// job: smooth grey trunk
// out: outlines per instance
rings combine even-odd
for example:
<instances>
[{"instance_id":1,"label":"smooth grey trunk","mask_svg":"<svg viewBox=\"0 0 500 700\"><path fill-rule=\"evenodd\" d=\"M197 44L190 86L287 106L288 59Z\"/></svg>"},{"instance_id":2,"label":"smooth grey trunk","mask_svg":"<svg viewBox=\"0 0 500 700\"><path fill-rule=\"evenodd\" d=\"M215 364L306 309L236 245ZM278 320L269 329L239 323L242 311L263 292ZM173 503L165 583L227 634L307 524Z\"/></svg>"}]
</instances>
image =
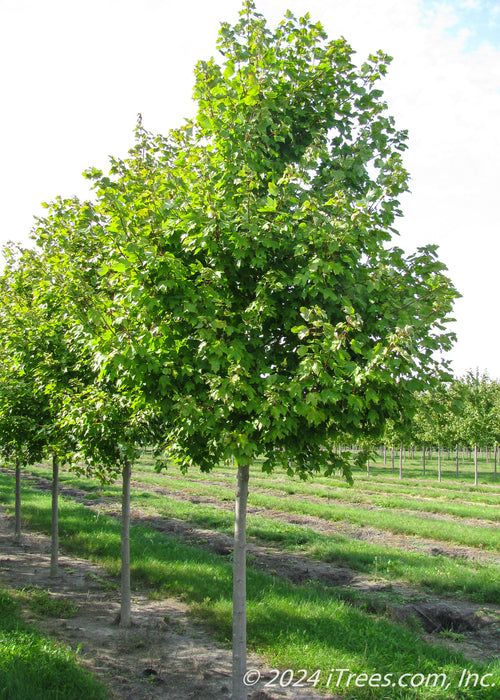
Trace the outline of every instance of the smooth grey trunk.
<instances>
[{"instance_id":1,"label":"smooth grey trunk","mask_svg":"<svg viewBox=\"0 0 500 700\"><path fill-rule=\"evenodd\" d=\"M126 457L123 462L122 477L122 509L121 532L121 590L120 623L120 627L129 627L131 624L131 595L130 572L130 496L131 464Z\"/></svg>"},{"instance_id":2,"label":"smooth grey trunk","mask_svg":"<svg viewBox=\"0 0 500 700\"><path fill-rule=\"evenodd\" d=\"M57 577L58 573L58 550L59 546L58 527L58 504L59 482L59 460L57 455L54 452L52 462L52 504L51 515L52 519L51 526L51 551L50 574L52 578Z\"/></svg>"},{"instance_id":3,"label":"smooth grey trunk","mask_svg":"<svg viewBox=\"0 0 500 700\"><path fill-rule=\"evenodd\" d=\"M441 460L441 453L442 455L441 445L438 445L438 482L441 482L442 480Z\"/></svg>"},{"instance_id":4,"label":"smooth grey trunk","mask_svg":"<svg viewBox=\"0 0 500 700\"><path fill-rule=\"evenodd\" d=\"M426 448L424 444L422 454L422 460L423 476L425 476L426 470Z\"/></svg>"},{"instance_id":5,"label":"smooth grey trunk","mask_svg":"<svg viewBox=\"0 0 500 700\"><path fill-rule=\"evenodd\" d=\"M402 473L403 455L403 443L402 440L400 444L399 457L399 478L401 481L402 477Z\"/></svg>"},{"instance_id":6,"label":"smooth grey trunk","mask_svg":"<svg viewBox=\"0 0 500 700\"><path fill-rule=\"evenodd\" d=\"M497 479L497 471L498 451L498 445L495 441L494 452L494 476L495 482Z\"/></svg>"},{"instance_id":7,"label":"smooth grey trunk","mask_svg":"<svg viewBox=\"0 0 500 700\"><path fill-rule=\"evenodd\" d=\"M16 460L15 475L15 517L14 540L16 544L20 544L21 534L21 464L19 459Z\"/></svg>"},{"instance_id":8,"label":"smooth grey trunk","mask_svg":"<svg viewBox=\"0 0 500 700\"><path fill-rule=\"evenodd\" d=\"M395 469L395 449L394 444L392 444L391 449L391 461L392 473L394 473Z\"/></svg>"},{"instance_id":9,"label":"smooth grey trunk","mask_svg":"<svg viewBox=\"0 0 500 700\"><path fill-rule=\"evenodd\" d=\"M474 446L474 466L475 482L474 482L477 487L478 483L478 450L477 443L475 443Z\"/></svg>"},{"instance_id":10,"label":"smooth grey trunk","mask_svg":"<svg viewBox=\"0 0 500 700\"><path fill-rule=\"evenodd\" d=\"M456 478L460 477L459 476L459 446L457 442L456 447Z\"/></svg>"},{"instance_id":11,"label":"smooth grey trunk","mask_svg":"<svg viewBox=\"0 0 500 700\"><path fill-rule=\"evenodd\" d=\"M248 493L249 471L249 465L238 465L235 510L234 548L233 561L233 656L232 679L233 692L232 700L247 700L247 689L244 683L244 676L246 672L246 517Z\"/></svg>"}]
</instances>

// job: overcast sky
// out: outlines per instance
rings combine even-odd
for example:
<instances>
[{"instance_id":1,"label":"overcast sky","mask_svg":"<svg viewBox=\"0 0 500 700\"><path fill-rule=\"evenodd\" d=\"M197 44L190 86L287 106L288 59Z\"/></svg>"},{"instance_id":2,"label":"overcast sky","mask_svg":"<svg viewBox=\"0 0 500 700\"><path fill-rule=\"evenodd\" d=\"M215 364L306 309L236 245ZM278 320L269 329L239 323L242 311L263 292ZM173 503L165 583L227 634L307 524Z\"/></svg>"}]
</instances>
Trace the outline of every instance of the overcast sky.
<instances>
[{"instance_id":1,"label":"overcast sky","mask_svg":"<svg viewBox=\"0 0 500 700\"><path fill-rule=\"evenodd\" d=\"M220 21L236 22L241 0L6 0L0 0L0 39L1 93L0 244L12 239L27 244L34 216L42 214L41 202L53 200L57 195L88 197L87 183L80 174L90 166L106 168L109 155L124 156L133 144L133 131L139 111L148 130L164 133L195 113L191 98L195 61L213 56ZM399 128L409 129L410 139L405 163L411 175L411 194L403 198L404 218L398 221L399 245L409 253L422 244L435 243L454 283L464 297L456 303L458 343L451 355L456 375L477 367L500 379L499 327L497 317L500 254L499 229L500 179L500 0L257 0L257 7L274 27L288 9L321 21L331 39L344 35L355 50L358 62L380 49L394 57L390 73L381 86Z\"/></svg>"}]
</instances>

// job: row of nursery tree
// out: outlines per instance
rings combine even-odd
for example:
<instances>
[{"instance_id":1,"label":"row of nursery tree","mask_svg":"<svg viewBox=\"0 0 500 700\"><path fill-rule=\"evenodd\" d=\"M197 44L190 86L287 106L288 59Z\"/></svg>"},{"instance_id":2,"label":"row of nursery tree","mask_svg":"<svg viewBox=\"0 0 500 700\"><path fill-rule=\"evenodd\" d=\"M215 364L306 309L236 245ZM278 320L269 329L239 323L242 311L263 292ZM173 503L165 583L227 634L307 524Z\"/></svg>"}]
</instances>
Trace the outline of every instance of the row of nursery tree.
<instances>
[{"instance_id":1,"label":"row of nursery tree","mask_svg":"<svg viewBox=\"0 0 500 700\"><path fill-rule=\"evenodd\" d=\"M435 395L451 377L441 353L450 349L455 336L447 326L457 294L433 245L407 255L393 243L395 218L401 215L398 197L408 189L408 176L401 161L408 134L396 128L378 85L391 60L380 51L360 66L353 64L353 50L344 39L330 41L320 25L288 14L273 32L250 0L245 1L236 26L222 24L218 42L219 60L200 61L195 70L196 117L166 136L152 135L137 123L135 144L125 159L112 159L109 172L87 171L95 195L88 201L56 198L33 228L33 249L7 246L6 267L0 281L0 450L19 467L50 456L53 462L53 571L57 570L57 479L60 464L107 480L122 476L122 625L130 624L129 497L131 471L143 445L154 445L159 468L167 464L208 470L226 460L234 460L236 477L233 632L233 699L246 698L243 676L246 668L245 523L250 464L259 455L266 473L281 465L292 475L341 472L349 481L353 466L363 463L364 453L338 453L335 444L381 438L387 424L401 425L416 409L415 395Z\"/></svg>"},{"instance_id":2,"label":"row of nursery tree","mask_svg":"<svg viewBox=\"0 0 500 700\"><path fill-rule=\"evenodd\" d=\"M478 485L478 449L493 453L495 479L497 474L498 448L500 441L500 382L489 378L487 373L468 371L465 376L441 383L431 391L420 392L415 395L413 410L407 414L402 414L398 421L388 421L384 431L383 440L384 446L390 446L394 461L394 447L418 447L422 454L422 469L425 476L426 453L436 450L438 458L438 477L441 481L441 457L444 450L448 454L453 450L455 454L456 474L458 478L459 454L464 448L473 453L474 459L475 485Z\"/></svg>"}]
</instances>

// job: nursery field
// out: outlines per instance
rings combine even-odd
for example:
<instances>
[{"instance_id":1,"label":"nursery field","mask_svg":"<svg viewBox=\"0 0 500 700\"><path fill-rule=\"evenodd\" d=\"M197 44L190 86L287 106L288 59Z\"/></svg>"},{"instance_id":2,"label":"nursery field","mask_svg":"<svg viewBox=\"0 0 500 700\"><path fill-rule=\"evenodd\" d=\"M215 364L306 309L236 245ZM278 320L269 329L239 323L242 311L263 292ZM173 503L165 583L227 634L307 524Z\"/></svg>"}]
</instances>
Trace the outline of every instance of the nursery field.
<instances>
[{"instance_id":1,"label":"nursery field","mask_svg":"<svg viewBox=\"0 0 500 700\"><path fill-rule=\"evenodd\" d=\"M249 693L268 693L259 697L314 698L318 697L416 699L497 698L500 685L500 484L495 481L492 459L480 461L480 485L474 486L474 467L468 456L460 458L458 480L455 460L442 458L441 481L437 480L437 458L427 462L423 478L421 458L404 458L400 480L398 454L393 468L390 453L370 464L369 474L356 474L353 488L333 476L301 482L282 473L262 474L258 464L251 470L248 509L248 645L258 659ZM231 636L232 542L235 470L228 464L205 474L193 470L184 475L174 469L157 474L147 453L133 470L131 500L131 566L135 593L158 605L167 598L179 601L223 649ZM59 521L61 550L67 555L87 559L107 571L110 591L120 570L120 483L106 485L62 470ZM50 467L40 465L24 470L22 501L23 529L50 534ZM13 511L14 483L11 469L0 471L0 505ZM148 683L148 697L177 697L161 693L161 686ZM145 640L143 645L144 663L152 653ZM166 678L169 667L156 660Z\"/></svg>"}]
</instances>

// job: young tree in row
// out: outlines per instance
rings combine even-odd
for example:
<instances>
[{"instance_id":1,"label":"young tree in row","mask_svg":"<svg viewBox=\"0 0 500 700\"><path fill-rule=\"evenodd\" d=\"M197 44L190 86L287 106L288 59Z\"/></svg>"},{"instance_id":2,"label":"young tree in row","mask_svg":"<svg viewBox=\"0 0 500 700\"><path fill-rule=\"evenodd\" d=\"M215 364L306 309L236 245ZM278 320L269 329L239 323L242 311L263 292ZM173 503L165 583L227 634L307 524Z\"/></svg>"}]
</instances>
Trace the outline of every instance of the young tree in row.
<instances>
[{"instance_id":1,"label":"young tree in row","mask_svg":"<svg viewBox=\"0 0 500 700\"><path fill-rule=\"evenodd\" d=\"M152 411L144 405L142 398L120 392L115 385L97 382L85 390L77 399L66 406L64 413L66 424L78 442L78 455L82 461L77 469L82 474L96 476L103 482L109 482L121 474L122 482L121 527L121 584L120 609L118 620L121 627L129 627L132 623L130 533L131 512L130 507L131 476L134 463L142 453L145 446L151 444L158 439L159 424Z\"/></svg>"},{"instance_id":2,"label":"young tree in row","mask_svg":"<svg viewBox=\"0 0 500 700\"><path fill-rule=\"evenodd\" d=\"M224 459L234 458L237 468L233 624L233 698L239 700L246 695L243 679L246 663L245 586L245 518L250 464L260 455L266 472L279 465L301 476L322 470L329 475L340 467L350 479L350 459L329 449L337 442L366 435L380 435L387 417L397 420L415 392L436 381L443 371L433 352L450 347L454 335L444 328L456 294L432 245L406 257L399 248L389 246L395 218L400 214L398 196L407 189L407 176L400 159L407 134L396 129L376 84L387 69L389 58L379 52L358 69L352 62L352 50L344 40L329 41L320 25L289 14L273 33L248 0L235 27L223 24L218 43L223 66L213 60L197 64L195 91L199 109L195 120L162 140L138 128L139 143L127 161L114 161L109 176L92 170L98 203L51 213L68 232L60 244L78 287L92 286L96 324L86 329L102 374L161 410L165 423L165 449L184 467L196 465L207 471ZM81 270L68 253L73 237L92 241L92 254Z\"/></svg>"},{"instance_id":3,"label":"young tree in row","mask_svg":"<svg viewBox=\"0 0 500 700\"><path fill-rule=\"evenodd\" d=\"M404 446L409 444L412 426L412 419L415 408L415 403L412 397L408 397L404 407L396 418L387 420L384 427L383 438L384 447L390 446L391 452L391 461L392 473L395 473L395 463L396 445L399 452L399 479L403 479L403 454Z\"/></svg>"},{"instance_id":4,"label":"young tree in row","mask_svg":"<svg viewBox=\"0 0 500 700\"><path fill-rule=\"evenodd\" d=\"M38 392L26 360L30 360L21 312L25 310L24 302L19 302L15 281L5 272L0 279L0 453L5 460L13 460L15 464L15 520L14 533L15 541L19 543L21 535L21 467L39 461L42 457L45 444L42 432L42 427L47 411L46 397ZM10 267L14 252L6 248L4 253Z\"/></svg>"},{"instance_id":5,"label":"young tree in row","mask_svg":"<svg viewBox=\"0 0 500 700\"><path fill-rule=\"evenodd\" d=\"M497 382L492 382L486 373L480 374L479 369L474 372L470 371L457 382L457 389L461 403L461 409L455 421L455 427L459 442L468 446L474 450L474 463L475 485L479 483L477 454L478 448L494 445L499 439L500 431L499 398L499 388Z\"/></svg>"},{"instance_id":6,"label":"young tree in row","mask_svg":"<svg viewBox=\"0 0 500 700\"><path fill-rule=\"evenodd\" d=\"M425 476L425 451L427 446L432 445L437 446L438 454L438 481L441 482L442 476L442 449L456 445L456 432L454 428L457 413L459 406L453 382L446 382L436 386L433 391L423 391L416 396L417 408L412 427L412 439L423 447L423 468Z\"/></svg>"},{"instance_id":7,"label":"young tree in row","mask_svg":"<svg viewBox=\"0 0 500 700\"><path fill-rule=\"evenodd\" d=\"M475 483L478 484L478 468L477 453L478 447L488 447L496 444L500 435L499 387L497 382L492 382L487 375L477 371L468 373L463 377L443 384L435 388L433 392L424 392L417 395L417 410L413 425L413 433L414 439L424 445L433 445L438 447L438 465L441 460L441 447L457 449L456 474L458 478L458 445L465 445L474 451L474 459Z\"/></svg>"},{"instance_id":8,"label":"young tree in row","mask_svg":"<svg viewBox=\"0 0 500 700\"><path fill-rule=\"evenodd\" d=\"M10 354L11 363L6 365L17 381L7 379L3 389L10 387L12 399L16 401L17 411L12 403L9 415L11 431L21 431L21 438L30 448L29 464L44 456L52 458L52 506L51 575L56 577L58 570L58 482L60 465L71 462L76 446L74 435L62 424L62 410L65 403L72 400L83 384L91 381L94 374L85 358L82 347L72 346L68 336L71 329L65 321L65 309L55 287L47 280L40 256L36 251L11 248L6 249L7 265L2 281L5 292L1 309L3 320L4 350ZM31 412L33 417L30 421L28 434L25 427Z\"/></svg>"},{"instance_id":9,"label":"young tree in row","mask_svg":"<svg viewBox=\"0 0 500 700\"><path fill-rule=\"evenodd\" d=\"M250 463L259 455L267 472L280 465L302 476L323 468L329 474L340 465L349 477L349 463L327 448L344 437L380 433L387 417L397 418L416 390L440 377L434 350L449 348L452 336L442 326L456 294L432 246L406 258L400 249L387 247L399 209L398 196L408 187L399 154L405 147L405 134L396 130L376 85L390 61L379 53L357 70L351 60L352 51L344 40L329 42L320 25L288 16L272 34L252 3L247 1L235 28L223 25L218 44L224 63L200 62L196 74L197 117L193 123L171 135L173 153L165 178L171 187L155 254L141 259L150 279L164 281L164 259L171 255L182 267L182 281L176 289L186 293L182 319L171 313L171 290L154 296L161 304L148 307L154 329L169 313L169 333L181 338L182 366L171 367L184 378L166 402L171 453L184 465L194 464L206 469L232 456L238 468L235 539L233 632L234 698L244 697L245 641L245 507ZM129 280L129 297L138 284L136 271L120 270L115 262L114 271ZM172 357L161 336L151 344Z\"/></svg>"},{"instance_id":10,"label":"young tree in row","mask_svg":"<svg viewBox=\"0 0 500 700\"><path fill-rule=\"evenodd\" d=\"M91 203L81 203L76 199L65 200L57 199L49 208L48 216L39 219L33 233L40 250L44 276L59 306L64 309L62 315L70 331L66 338L71 352L80 353L79 361L75 358L75 366L84 364L92 373L71 396L67 395L61 407L60 420L66 433L72 436L78 461L74 466L76 470L108 482L122 474L121 587L120 625L127 628L131 623L130 548L130 486L132 466L145 444L150 444L157 438L159 427L152 408L127 380L127 373L119 370L113 374L99 371L103 346L108 346L109 341L118 352L126 342L123 356L127 356L128 346L126 324L120 313L116 289L98 271L106 257L106 227L109 223L109 212L100 211L101 219ZM121 345L114 339L120 337Z\"/></svg>"}]
</instances>

